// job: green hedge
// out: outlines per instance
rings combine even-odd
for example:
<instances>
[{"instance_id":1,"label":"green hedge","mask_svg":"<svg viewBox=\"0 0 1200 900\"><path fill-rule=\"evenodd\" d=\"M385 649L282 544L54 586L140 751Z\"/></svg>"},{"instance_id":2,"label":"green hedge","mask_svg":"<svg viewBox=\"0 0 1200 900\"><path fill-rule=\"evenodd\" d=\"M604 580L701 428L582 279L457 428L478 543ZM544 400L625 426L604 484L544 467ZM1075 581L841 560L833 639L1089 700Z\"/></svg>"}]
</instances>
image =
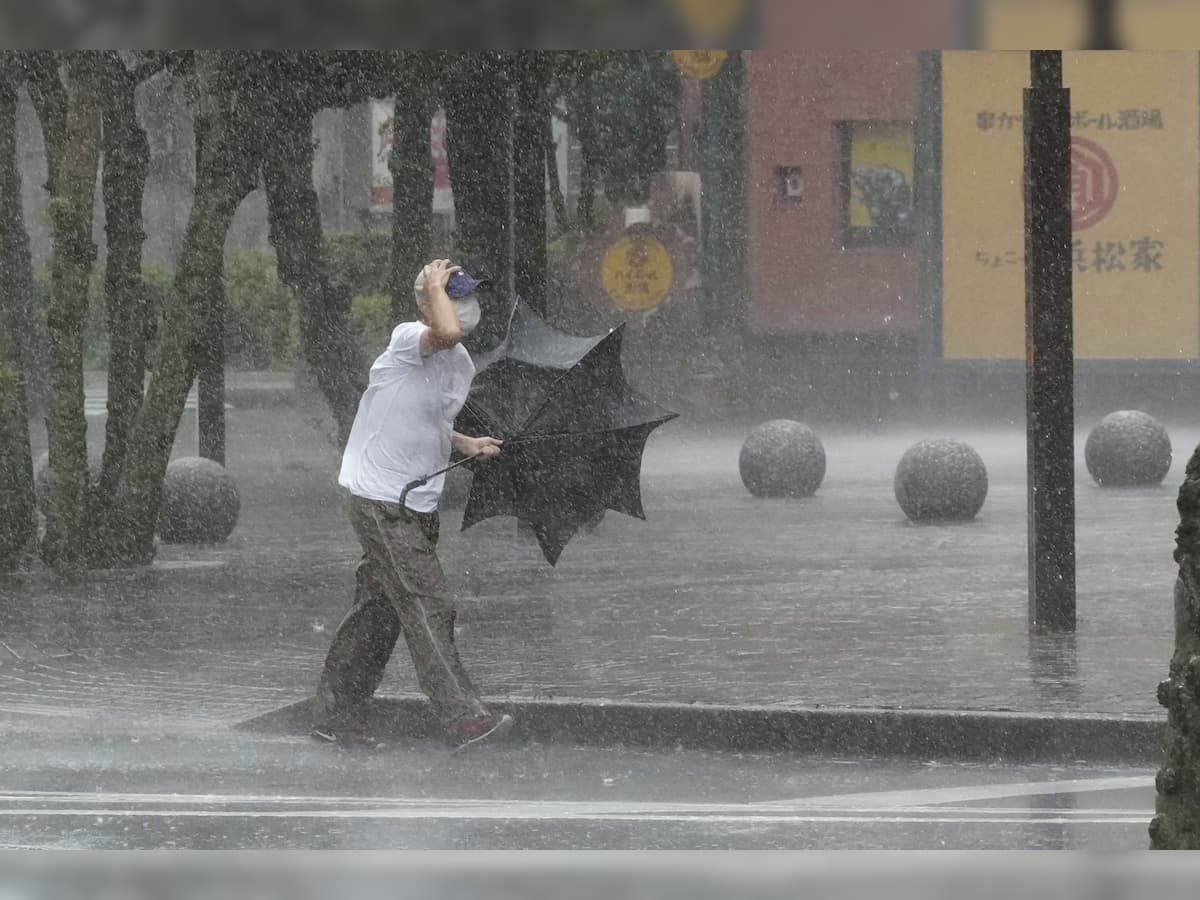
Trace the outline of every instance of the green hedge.
<instances>
[{"instance_id":1,"label":"green hedge","mask_svg":"<svg viewBox=\"0 0 1200 900\"><path fill-rule=\"evenodd\" d=\"M361 350L364 359L373 359L379 355L387 345L394 324L390 308L390 297L384 294L366 294L353 297L351 309L351 321L357 343Z\"/></svg>"},{"instance_id":2,"label":"green hedge","mask_svg":"<svg viewBox=\"0 0 1200 900\"><path fill-rule=\"evenodd\" d=\"M279 280L273 256L266 253L249 251L236 253L227 258L225 265L226 314L225 331L226 365L232 368L258 370L289 368L296 363L298 347L298 326L294 303L290 290Z\"/></svg>"},{"instance_id":3,"label":"green hedge","mask_svg":"<svg viewBox=\"0 0 1200 900\"><path fill-rule=\"evenodd\" d=\"M370 295L385 295L389 293L391 246L391 236L387 233L337 233L327 236L326 242L330 281L335 290L343 290L351 296Z\"/></svg>"},{"instance_id":4,"label":"green hedge","mask_svg":"<svg viewBox=\"0 0 1200 900\"><path fill-rule=\"evenodd\" d=\"M227 362L231 367L256 369L289 368L299 360L298 328L294 301L289 290L278 279L273 254L245 252L231 255L226 263L227 321ZM363 351L372 358L386 342L392 328L388 282L390 275L390 235L355 233L330 235L327 240L329 275L332 289L352 296L351 325Z\"/></svg>"},{"instance_id":5,"label":"green hedge","mask_svg":"<svg viewBox=\"0 0 1200 900\"><path fill-rule=\"evenodd\" d=\"M226 361L229 368L261 370L288 369L296 365L301 357L296 305L290 290L279 280L273 251L241 251L228 256L225 266L226 316ZM373 358L386 343L392 327L389 292L391 236L386 233L346 233L327 236L329 276L334 290L352 296L351 325L366 357ZM105 369L109 354L109 340L103 294L103 267L96 267L91 282L89 308L85 326L85 368ZM35 278L32 333L27 343L29 372L36 391L45 379L47 337L45 320L49 298L49 279L47 271L38 271ZM161 311L173 286L173 272L166 268L146 265L143 274L153 308Z\"/></svg>"}]
</instances>

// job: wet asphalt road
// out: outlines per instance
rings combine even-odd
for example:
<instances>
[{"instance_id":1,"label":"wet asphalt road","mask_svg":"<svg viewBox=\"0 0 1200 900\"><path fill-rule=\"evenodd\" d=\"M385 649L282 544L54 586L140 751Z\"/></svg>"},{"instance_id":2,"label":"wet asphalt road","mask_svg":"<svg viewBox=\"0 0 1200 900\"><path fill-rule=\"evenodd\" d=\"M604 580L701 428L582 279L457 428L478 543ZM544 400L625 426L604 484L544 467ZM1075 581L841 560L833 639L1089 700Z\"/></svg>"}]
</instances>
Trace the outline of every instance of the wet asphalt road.
<instances>
[{"instance_id":1,"label":"wet asphalt road","mask_svg":"<svg viewBox=\"0 0 1200 900\"><path fill-rule=\"evenodd\" d=\"M85 734L67 719L4 718L5 752L0 762L0 847L78 849L911 849L1082 848L1108 850L1144 848L1153 804L1153 773L1145 769L1091 766L1012 766L912 761L535 746L509 747L454 756L435 744L418 742L369 753L340 751L299 738L261 737L215 728L138 730L125 724L94 722Z\"/></svg>"},{"instance_id":2,"label":"wet asphalt road","mask_svg":"<svg viewBox=\"0 0 1200 900\"><path fill-rule=\"evenodd\" d=\"M1081 466L1079 482L1079 630L1073 637L1029 639L1026 617L1024 444L1015 429L950 433L974 443L987 464L992 487L978 521L961 527L918 527L907 524L892 495L892 467L918 432L824 435L830 468L818 496L807 502L770 502L749 497L736 474L741 433L689 431L673 423L651 438L643 477L647 523L611 513L594 533L575 538L556 570L548 567L508 520L493 520L461 533L457 508L444 511L443 560L459 599L460 649L486 694L497 696L870 707L1005 709L1161 716L1154 693L1171 653L1174 493L1194 433L1175 432L1176 460L1167 484L1140 491L1103 491L1091 484ZM164 547L152 572L94 573L79 583L39 574L0 580L0 709L64 709L85 717L97 706L134 715L233 722L302 698L313 685L331 633L350 602L357 551L333 481L338 457L296 409L230 412L230 466L241 484L244 513L232 540L219 548ZM412 668L402 654L389 669L382 693L413 692Z\"/></svg>"},{"instance_id":3,"label":"wet asphalt road","mask_svg":"<svg viewBox=\"0 0 1200 900\"><path fill-rule=\"evenodd\" d=\"M0 845L47 847L633 848L788 847L1037 847L1142 848L1153 803L1152 771L1091 767L985 766L868 760L533 747L459 760L430 745L403 746L368 758L335 753L302 740L232 732L232 723L300 699L310 691L331 632L349 601L357 552L332 482L337 457L297 411L230 412L230 466L242 485L243 517L232 541L220 548L165 548L150 571L95 573L75 582L40 573L0 579ZM444 557L460 599L460 648L488 694L732 703L1081 711L1158 716L1153 691L1170 655L1174 487L1194 434L1176 435L1176 466L1166 485L1144 491L1102 492L1080 477L1080 629L1074 639L1030 641L1025 622L1023 442L1015 430L965 433L986 461L993 484L981 518L970 526L917 528L906 524L891 495L891 468L918 433L825 436L830 471L816 499L775 504L748 497L736 474L739 434L662 429L648 449L643 486L649 523L610 514L594 534L580 536L552 571L504 520L459 534L455 510L445 512ZM402 654L390 667L383 694L413 690L411 668Z\"/></svg>"}]
</instances>

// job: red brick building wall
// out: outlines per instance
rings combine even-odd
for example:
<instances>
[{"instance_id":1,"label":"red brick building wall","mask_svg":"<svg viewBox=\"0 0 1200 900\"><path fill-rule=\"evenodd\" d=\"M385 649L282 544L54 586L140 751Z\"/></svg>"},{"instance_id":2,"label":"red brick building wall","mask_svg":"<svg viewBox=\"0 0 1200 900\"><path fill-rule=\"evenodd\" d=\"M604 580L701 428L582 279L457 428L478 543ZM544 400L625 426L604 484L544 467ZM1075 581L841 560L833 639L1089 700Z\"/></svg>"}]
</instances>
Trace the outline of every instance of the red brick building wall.
<instances>
[{"instance_id":1,"label":"red brick building wall","mask_svg":"<svg viewBox=\"0 0 1200 900\"><path fill-rule=\"evenodd\" d=\"M919 326L918 270L916 246L843 246L845 207L843 191L844 151L839 122L916 120L918 100L918 65L915 51L806 52L761 49L747 54L746 85L747 244L746 248L747 322L752 331L767 334L913 334ZM805 194L799 202L784 197L777 169L782 166L800 166Z\"/></svg>"}]
</instances>

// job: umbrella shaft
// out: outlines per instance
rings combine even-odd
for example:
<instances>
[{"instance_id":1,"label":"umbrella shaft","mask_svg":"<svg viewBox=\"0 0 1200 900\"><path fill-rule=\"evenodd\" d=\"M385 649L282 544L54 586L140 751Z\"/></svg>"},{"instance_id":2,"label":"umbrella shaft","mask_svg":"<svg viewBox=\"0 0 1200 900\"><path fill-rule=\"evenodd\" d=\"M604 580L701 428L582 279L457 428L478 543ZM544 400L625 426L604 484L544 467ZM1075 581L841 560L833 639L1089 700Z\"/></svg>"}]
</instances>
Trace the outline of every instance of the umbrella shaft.
<instances>
[{"instance_id":1,"label":"umbrella shaft","mask_svg":"<svg viewBox=\"0 0 1200 900\"><path fill-rule=\"evenodd\" d=\"M464 458L442 469L411 482L407 484L401 493L399 503L401 507L405 507L407 497L411 490L424 485L434 478L447 473L455 469L464 464L479 458L483 454L474 454L476 455Z\"/></svg>"}]
</instances>

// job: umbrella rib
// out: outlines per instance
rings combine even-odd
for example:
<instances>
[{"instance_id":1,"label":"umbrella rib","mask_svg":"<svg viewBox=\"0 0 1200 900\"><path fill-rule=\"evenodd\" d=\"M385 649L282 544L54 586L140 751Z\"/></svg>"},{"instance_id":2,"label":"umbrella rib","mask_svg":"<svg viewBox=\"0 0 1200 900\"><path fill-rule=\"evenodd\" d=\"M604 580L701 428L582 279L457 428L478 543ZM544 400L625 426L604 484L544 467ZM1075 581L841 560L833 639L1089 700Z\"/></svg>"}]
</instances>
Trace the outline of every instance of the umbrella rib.
<instances>
[{"instance_id":1,"label":"umbrella rib","mask_svg":"<svg viewBox=\"0 0 1200 900\"><path fill-rule=\"evenodd\" d=\"M494 436L498 434L501 430L495 421L481 408L469 399L464 402L464 407L479 417L483 423Z\"/></svg>"},{"instance_id":2,"label":"umbrella rib","mask_svg":"<svg viewBox=\"0 0 1200 900\"><path fill-rule=\"evenodd\" d=\"M539 404L533 411L522 423L517 433L524 432L554 397L557 387L578 368L589 357L599 348L614 335L622 331L624 327L624 323L612 330L599 341L573 365L562 373L549 388Z\"/></svg>"}]
</instances>

